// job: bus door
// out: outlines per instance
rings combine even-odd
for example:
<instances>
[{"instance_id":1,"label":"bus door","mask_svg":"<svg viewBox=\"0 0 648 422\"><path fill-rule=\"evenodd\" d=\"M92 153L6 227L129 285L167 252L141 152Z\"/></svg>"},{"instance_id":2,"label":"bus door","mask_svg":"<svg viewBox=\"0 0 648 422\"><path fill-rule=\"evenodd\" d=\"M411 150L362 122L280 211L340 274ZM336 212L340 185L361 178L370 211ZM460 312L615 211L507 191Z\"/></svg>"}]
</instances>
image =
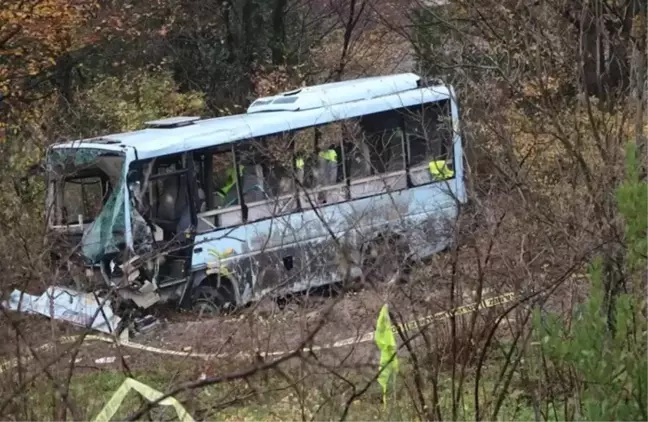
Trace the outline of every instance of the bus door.
<instances>
[{"instance_id":1,"label":"bus door","mask_svg":"<svg viewBox=\"0 0 648 422\"><path fill-rule=\"evenodd\" d=\"M183 279L188 279L189 274L192 248L196 233L196 213L200 206L199 191L193 157L189 154L177 154L172 156L160 157L142 165L140 179L145 187L139 199L135 200L137 221L139 216L154 231L155 247L160 265L158 281L159 287L176 283Z\"/></svg>"}]
</instances>

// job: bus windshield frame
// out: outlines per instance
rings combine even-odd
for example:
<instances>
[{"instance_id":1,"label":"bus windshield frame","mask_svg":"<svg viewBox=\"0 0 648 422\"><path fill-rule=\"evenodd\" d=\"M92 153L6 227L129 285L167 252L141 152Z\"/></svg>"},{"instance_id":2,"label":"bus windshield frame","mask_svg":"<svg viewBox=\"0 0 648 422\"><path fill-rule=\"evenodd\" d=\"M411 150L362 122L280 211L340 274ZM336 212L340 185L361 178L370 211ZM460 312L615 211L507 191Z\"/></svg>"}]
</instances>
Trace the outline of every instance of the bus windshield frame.
<instances>
[{"instance_id":1,"label":"bus windshield frame","mask_svg":"<svg viewBox=\"0 0 648 422\"><path fill-rule=\"evenodd\" d=\"M47 177L48 193L47 198L48 228L53 231L75 233L82 236L81 247L83 256L93 264L109 254L117 253L129 245L130 230L129 205L129 196L126 184L127 154L123 151L118 151L90 146L80 146L75 148L51 148L47 155ZM71 213L74 208L77 212Z\"/></svg>"}]
</instances>

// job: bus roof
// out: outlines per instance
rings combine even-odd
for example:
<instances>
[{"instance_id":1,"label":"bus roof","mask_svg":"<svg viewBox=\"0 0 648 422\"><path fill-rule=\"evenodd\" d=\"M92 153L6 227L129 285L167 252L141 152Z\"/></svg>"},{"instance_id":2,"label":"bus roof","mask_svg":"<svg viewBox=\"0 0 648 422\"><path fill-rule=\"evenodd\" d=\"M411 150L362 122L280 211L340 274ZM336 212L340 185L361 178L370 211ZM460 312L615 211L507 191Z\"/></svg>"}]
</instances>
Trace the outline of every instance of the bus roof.
<instances>
[{"instance_id":1,"label":"bus roof","mask_svg":"<svg viewBox=\"0 0 648 422\"><path fill-rule=\"evenodd\" d=\"M309 97L304 101L296 101L312 105L306 109L293 109L295 102L286 104L286 109L274 106L273 110L263 111L249 110L244 114L199 120L192 118L171 118L167 127L164 119L156 121L154 127L136 131L115 134L55 145L54 148L97 148L108 147L112 149L133 147L136 151L138 159L147 159L182 152L228 144L238 141L327 123L338 120L404 107L447 99L452 96L452 88L446 84L420 88L412 83L418 84L419 77L412 74L404 74L375 78L365 78L352 81L310 87L304 90ZM320 95L334 101L312 106L315 101L312 97ZM285 94L299 96L300 89ZM372 84L384 85L382 87L367 89ZM283 95L267 97L272 100ZM394 89L389 91L388 86L390 82ZM337 97L341 102L335 103Z\"/></svg>"}]
</instances>

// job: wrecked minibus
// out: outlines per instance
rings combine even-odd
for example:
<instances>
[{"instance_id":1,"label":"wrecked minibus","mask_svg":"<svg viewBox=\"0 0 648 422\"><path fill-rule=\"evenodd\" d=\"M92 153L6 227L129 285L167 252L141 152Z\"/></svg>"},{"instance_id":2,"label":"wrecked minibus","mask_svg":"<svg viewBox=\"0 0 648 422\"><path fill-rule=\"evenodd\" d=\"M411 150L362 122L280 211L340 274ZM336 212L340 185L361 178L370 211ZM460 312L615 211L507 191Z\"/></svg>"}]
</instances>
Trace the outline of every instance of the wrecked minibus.
<instances>
[{"instance_id":1,"label":"wrecked minibus","mask_svg":"<svg viewBox=\"0 0 648 422\"><path fill-rule=\"evenodd\" d=\"M441 83L429 83L417 75L408 73L310 86L253 101L246 113L217 118L175 117L148 122L146 129L53 145L47 151L47 215L50 240L59 260L70 267L75 282L87 289L111 289L122 298L142 308L170 301L208 311L245 304L268 295L283 295L362 276L365 263L376 257L374 244L390 242L389 255L402 252L410 258L424 258L445 249L452 238L446 223L453 221L466 198L458 108L452 87Z\"/></svg>"}]
</instances>

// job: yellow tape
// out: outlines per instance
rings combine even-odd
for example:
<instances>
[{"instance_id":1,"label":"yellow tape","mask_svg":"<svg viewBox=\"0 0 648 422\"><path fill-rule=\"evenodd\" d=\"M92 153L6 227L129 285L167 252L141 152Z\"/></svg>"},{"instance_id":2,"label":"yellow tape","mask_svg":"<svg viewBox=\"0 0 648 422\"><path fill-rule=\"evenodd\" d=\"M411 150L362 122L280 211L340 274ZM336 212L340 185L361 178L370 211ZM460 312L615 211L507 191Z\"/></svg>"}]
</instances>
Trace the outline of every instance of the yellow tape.
<instances>
[{"instance_id":1,"label":"yellow tape","mask_svg":"<svg viewBox=\"0 0 648 422\"><path fill-rule=\"evenodd\" d=\"M109 421L114 415L128 393L131 389L135 390L149 401L153 402L163 397L163 394L147 385L131 378L127 378L113 395L108 402L96 417L94 421ZM175 408L179 420L185 422L194 422L194 420L180 403L178 400L172 397L167 397L159 402L160 405L171 406Z\"/></svg>"},{"instance_id":2,"label":"yellow tape","mask_svg":"<svg viewBox=\"0 0 648 422\"><path fill-rule=\"evenodd\" d=\"M443 311L423 318L398 325L399 328L403 331L410 331L414 329L417 329L422 326L428 325L435 321L451 318L452 315L458 316L474 312L478 310L492 307L510 302L514 299L515 293L510 292L503 295L485 299L480 302L467 305L464 305L449 311ZM393 331L397 331L395 326Z\"/></svg>"},{"instance_id":3,"label":"yellow tape","mask_svg":"<svg viewBox=\"0 0 648 422\"><path fill-rule=\"evenodd\" d=\"M403 331L410 331L414 329L419 329L433 322L449 318L453 314L456 316L465 314L479 310L492 307L513 301L515 297L515 293L510 292L502 295L482 300L481 302L462 306L449 311L444 311L416 320L392 326L393 331L397 331L396 327ZM337 341L331 344L318 346L313 346L305 350L306 352L345 347L374 340L374 332L368 332L362 336L350 338L343 340ZM266 353L266 356L271 355L278 352L272 353ZM279 353L284 354L288 352L280 352Z\"/></svg>"},{"instance_id":4,"label":"yellow tape","mask_svg":"<svg viewBox=\"0 0 648 422\"><path fill-rule=\"evenodd\" d=\"M221 354L188 352L158 348L128 341L120 341L108 336L89 335L84 338L88 341L101 341L125 347L163 355L168 355L182 357L200 358L205 360L227 358L248 358L260 355L264 357L283 356L291 351L247 352L242 352L235 354L219 353ZM511 292L498 296L485 299L478 303L461 306L453 310L440 312L423 318L397 325L403 331L410 331L440 320L450 318L452 314L456 316L467 314L478 310L492 307L513 301L516 294ZM344 347L375 340L373 331L358 337L353 337L327 344L306 348L303 352L311 352ZM18 366L18 359L14 358L0 363L0 374L9 369ZM58 339L58 344L72 343L79 337L69 336ZM55 344L49 343L35 349L35 351L44 351L53 348ZM20 359L24 363L29 362L33 357L29 354Z\"/></svg>"},{"instance_id":5,"label":"yellow tape","mask_svg":"<svg viewBox=\"0 0 648 422\"><path fill-rule=\"evenodd\" d=\"M4 372L17 366L19 361L24 364L27 363L33 359L33 355L29 354L23 354L20 359L16 358L13 358L5 361L0 364L0 375ZM60 344L61 345L74 342L77 338L77 336L68 336L59 338L56 344ZM35 348L33 352L43 352L54 348L55 344L54 343L48 343ZM27 353L31 353L28 349Z\"/></svg>"}]
</instances>

